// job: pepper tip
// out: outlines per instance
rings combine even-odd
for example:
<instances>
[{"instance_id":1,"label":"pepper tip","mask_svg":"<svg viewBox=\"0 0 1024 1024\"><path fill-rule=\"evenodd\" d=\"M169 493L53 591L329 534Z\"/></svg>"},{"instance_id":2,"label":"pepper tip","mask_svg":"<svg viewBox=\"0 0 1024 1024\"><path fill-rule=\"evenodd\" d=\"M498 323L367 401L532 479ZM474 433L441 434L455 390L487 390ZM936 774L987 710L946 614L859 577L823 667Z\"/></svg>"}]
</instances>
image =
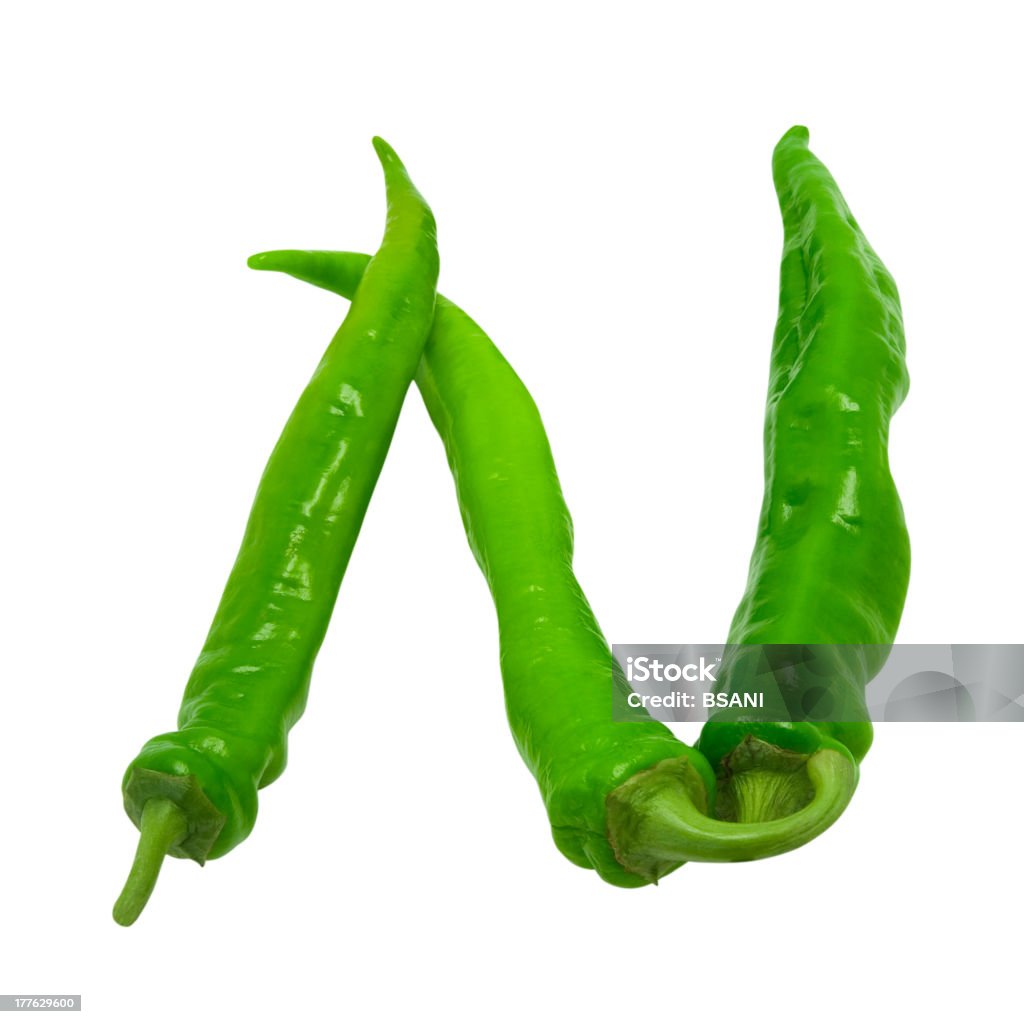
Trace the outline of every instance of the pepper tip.
<instances>
[{"instance_id":1,"label":"pepper tip","mask_svg":"<svg viewBox=\"0 0 1024 1024\"><path fill-rule=\"evenodd\" d=\"M272 250L251 255L247 260L247 265L250 269L275 271L282 270L288 273L293 259L302 250Z\"/></svg>"},{"instance_id":2,"label":"pepper tip","mask_svg":"<svg viewBox=\"0 0 1024 1024\"><path fill-rule=\"evenodd\" d=\"M374 136L372 139L372 145L378 157L382 163L393 161L398 161L397 155L392 147L380 136Z\"/></svg>"},{"instance_id":3,"label":"pepper tip","mask_svg":"<svg viewBox=\"0 0 1024 1024\"><path fill-rule=\"evenodd\" d=\"M807 127L802 125L794 125L785 133L779 143L790 141L798 141L805 144L809 142L809 131Z\"/></svg>"}]
</instances>

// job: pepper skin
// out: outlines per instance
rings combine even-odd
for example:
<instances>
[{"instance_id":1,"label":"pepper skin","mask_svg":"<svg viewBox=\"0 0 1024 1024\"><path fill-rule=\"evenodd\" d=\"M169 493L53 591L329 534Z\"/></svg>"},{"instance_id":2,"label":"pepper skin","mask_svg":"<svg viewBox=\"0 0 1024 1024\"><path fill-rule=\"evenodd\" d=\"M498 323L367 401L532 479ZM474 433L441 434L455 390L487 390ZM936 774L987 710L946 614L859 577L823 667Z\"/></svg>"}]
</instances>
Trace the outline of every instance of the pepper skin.
<instances>
[{"instance_id":1,"label":"pepper skin","mask_svg":"<svg viewBox=\"0 0 1024 1024\"><path fill-rule=\"evenodd\" d=\"M432 322L438 266L435 221L396 154L384 141L373 140L384 171L388 209L384 237L349 312L294 409L263 473L240 549L205 644L186 687L176 731L150 739L128 769L124 781L125 808L142 833L135 866L114 911L115 920L126 925L136 920L151 892L165 853L202 862L225 854L249 835L257 814L257 790L273 782L285 767L287 733L304 711L311 673L341 582Z\"/></svg>"},{"instance_id":2,"label":"pepper skin","mask_svg":"<svg viewBox=\"0 0 1024 1024\"><path fill-rule=\"evenodd\" d=\"M788 680L782 695L791 713L812 702L810 688L818 687L823 720L770 722L723 714L706 723L698 744L720 775L720 789L732 793L733 812L747 821L775 813L774 802L793 789L779 780L789 755L812 757L819 749L846 750L859 763L871 745L872 731L864 699L864 688L884 664L896 634L909 582L910 548L903 512L888 464L889 421L909 390L901 309L895 282L866 240L829 172L808 149L808 130L795 126L780 140L773 157L773 175L784 223L779 313L774 336L765 425L765 492L747 587L732 623L719 685L722 693L744 689L744 660L767 656L788 662ZM763 742L761 761L734 756L742 746ZM785 649L757 649L763 645L792 645L792 660Z\"/></svg>"},{"instance_id":3,"label":"pepper skin","mask_svg":"<svg viewBox=\"0 0 1024 1024\"><path fill-rule=\"evenodd\" d=\"M572 570L573 531L540 415L525 386L484 332L460 308L438 295L433 327L415 380L447 451L469 544L490 586L499 620L502 671L509 722L521 754L540 786L557 847L575 864L596 870L605 880L624 887L642 885L646 880L626 870L616 859L606 832L604 797L625 779L668 758L692 761L698 799L713 791L714 776L704 759L653 719L631 722L612 721L612 684L615 661ZM355 296L367 257L354 253L292 251L263 253L249 259L253 269L279 270L347 297Z\"/></svg>"},{"instance_id":4,"label":"pepper skin","mask_svg":"<svg viewBox=\"0 0 1024 1024\"><path fill-rule=\"evenodd\" d=\"M618 886L633 887L656 881L688 859L727 860L781 853L808 840L837 815L836 793L842 793L845 764L824 763L813 780L814 799L790 820L750 827L711 818L716 781L706 759L644 713L632 721L613 721L612 704L617 666L572 570L572 528L540 416L526 388L484 332L457 307L439 295L432 331L415 381L445 446L470 547L490 586L499 619L502 673L509 723L521 755L537 781L548 812L556 845L568 859ZM674 802L682 803L689 826L686 851L653 835L644 850L636 851L614 824L623 818L612 796L630 784L633 796L664 792L666 780ZM367 257L358 254L293 251L263 253L249 259L254 269L277 270L350 298L355 292Z\"/></svg>"}]
</instances>

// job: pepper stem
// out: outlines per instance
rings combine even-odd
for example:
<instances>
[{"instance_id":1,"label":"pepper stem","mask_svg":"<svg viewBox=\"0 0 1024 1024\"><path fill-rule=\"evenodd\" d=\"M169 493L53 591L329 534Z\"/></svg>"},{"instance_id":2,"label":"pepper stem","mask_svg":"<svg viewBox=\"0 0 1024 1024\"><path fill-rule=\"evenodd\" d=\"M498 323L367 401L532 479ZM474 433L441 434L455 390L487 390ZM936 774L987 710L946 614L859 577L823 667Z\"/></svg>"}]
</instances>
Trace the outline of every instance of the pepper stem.
<instances>
[{"instance_id":1,"label":"pepper stem","mask_svg":"<svg viewBox=\"0 0 1024 1024\"><path fill-rule=\"evenodd\" d=\"M790 765L780 771L759 767L747 773L738 771L724 794L726 806L722 808L733 820L707 816L706 794L694 786L695 771L685 758L665 760L648 771L634 775L610 794L606 803L609 837L619 862L652 883L685 861L738 862L774 856L802 846L831 826L846 808L856 787L858 772L852 757L833 749L822 749L807 757L797 772Z\"/></svg>"},{"instance_id":2,"label":"pepper stem","mask_svg":"<svg viewBox=\"0 0 1024 1024\"><path fill-rule=\"evenodd\" d=\"M114 921L123 926L130 926L139 917L155 887L164 858L170 850L188 835L188 823L185 813L170 799L156 798L147 801L142 811L138 847L127 881L113 909Z\"/></svg>"}]
</instances>

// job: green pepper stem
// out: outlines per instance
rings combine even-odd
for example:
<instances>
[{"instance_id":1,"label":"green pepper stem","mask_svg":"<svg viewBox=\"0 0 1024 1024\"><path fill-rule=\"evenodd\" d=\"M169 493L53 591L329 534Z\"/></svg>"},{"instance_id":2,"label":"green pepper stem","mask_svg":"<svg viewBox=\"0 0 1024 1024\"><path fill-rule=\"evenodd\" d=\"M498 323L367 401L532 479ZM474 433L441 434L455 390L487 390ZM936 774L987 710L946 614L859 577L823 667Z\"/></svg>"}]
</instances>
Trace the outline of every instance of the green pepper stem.
<instances>
[{"instance_id":1,"label":"green pepper stem","mask_svg":"<svg viewBox=\"0 0 1024 1024\"><path fill-rule=\"evenodd\" d=\"M182 841L188 835L188 821L183 811L171 800L159 798L148 800L142 811L138 847L127 881L113 909L114 921L123 926L130 926L139 917L155 887L164 858L170 849Z\"/></svg>"},{"instance_id":2,"label":"green pepper stem","mask_svg":"<svg viewBox=\"0 0 1024 1024\"><path fill-rule=\"evenodd\" d=\"M683 758L661 762L652 769L633 776L609 795L607 805L608 836L622 865L653 883L684 861L733 862L765 858L793 850L821 834L839 818L852 797L858 778L856 763L848 756L834 749L821 749L807 758L805 767L809 788L809 801L792 813L770 820L725 821L707 816L702 798L694 799L693 770ZM750 800L743 800L749 810L753 808Z\"/></svg>"}]
</instances>

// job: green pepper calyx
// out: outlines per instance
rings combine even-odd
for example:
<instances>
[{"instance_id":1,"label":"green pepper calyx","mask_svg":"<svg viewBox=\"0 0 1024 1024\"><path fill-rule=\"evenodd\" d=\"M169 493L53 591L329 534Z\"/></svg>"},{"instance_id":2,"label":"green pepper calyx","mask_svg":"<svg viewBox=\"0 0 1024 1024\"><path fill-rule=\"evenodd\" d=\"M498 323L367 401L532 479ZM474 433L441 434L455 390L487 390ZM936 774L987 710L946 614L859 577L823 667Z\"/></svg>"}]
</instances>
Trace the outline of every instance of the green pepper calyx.
<instances>
[{"instance_id":1,"label":"green pepper calyx","mask_svg":"<svg viewBox=\"0 0 1024 1024\"><path fill-rule=\"evenodd\" d=\"M607 796L606 807L609 839L620 864L653 883L684 861L735 862L775 856L806 844L833 824L846 808L856 787L858 772L852 755L827 747L808 755L794 755L753 738L723 767L718 796L722 803L717 816L708 815L709 797L695 769L683 758L669 759L631 777Z\"/></svg>"},{"instance_id":2,"label":"green pepper calyx","mask_svg":"<svg viewBox=\"0 0 1024 1024\"><path fill-rule=\"evenodd\" d=\"M199 780L194 775L177 775L133 766L124 784L124 800L127 813L138 828L142 829L145 810L155 799L168 800L181 809L188 824L186 834L175 841L166 852L172 856L192 859L201 865L205 862L225 823L226 817L207 797Z\"/></svg>"},{"instance_id":3,"label":"green pepper calyx","mask_svg":"<svg viewBox=\"0 0 1024 1024\"><path fill-rule=\"evenodd\" d=\"M206 796L197 778L191 775L176 775L133 766L126 779L124 793L126 810L140 832L136 854L129 876L113 910L114 921L128 927L137 919L153 892L165 857L172 856L192 859L203 865L227 819Z\"/></svg>"}]
</instances>

